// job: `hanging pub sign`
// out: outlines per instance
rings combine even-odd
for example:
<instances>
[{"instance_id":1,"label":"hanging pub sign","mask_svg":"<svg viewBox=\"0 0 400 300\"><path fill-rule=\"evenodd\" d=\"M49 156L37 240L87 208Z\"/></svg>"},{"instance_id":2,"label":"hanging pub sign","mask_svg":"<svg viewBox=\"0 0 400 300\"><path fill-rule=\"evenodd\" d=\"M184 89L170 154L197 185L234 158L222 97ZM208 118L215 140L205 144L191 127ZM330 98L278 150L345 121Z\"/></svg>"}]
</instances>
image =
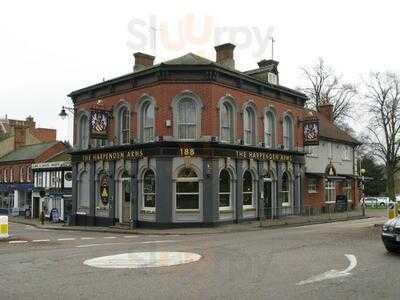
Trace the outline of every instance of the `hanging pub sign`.
<instances>
[{"instance_id":1,"label":"hanging pub sign","mask_svg":"<svg viewBox=\"0 0 400 300\"><path fill-rule=\"evenodd\" d=\"M317 145L319 144L319 132L320 134L319 120L315 118L311 118L309 119L305 119L303 122L303 130L304 146L308 146Z\"/></svg>"},{"instance_id":2,"label":"hanging pub sign","mask_svg":"<svg viewBox=\"0 0 400 300\"><path fill-rule=\"evenodd\" d=\"M106 205L108 204L109 200L109 184L108 180L106 176L104 176L101 178L100 187L100 198L103 204Z\"/></svg>"},{"instance_id":3,"label":"hanging pub sign","mask_svg":"<svg viewBox=\"0 0 400 300\"><path fill-rule=\"evenodd\" d=\"M103 110L92 110L90 116L90 134L92 138L107 138L107 134L109 123L109 111Z\"/></svg>"}]
</instances>

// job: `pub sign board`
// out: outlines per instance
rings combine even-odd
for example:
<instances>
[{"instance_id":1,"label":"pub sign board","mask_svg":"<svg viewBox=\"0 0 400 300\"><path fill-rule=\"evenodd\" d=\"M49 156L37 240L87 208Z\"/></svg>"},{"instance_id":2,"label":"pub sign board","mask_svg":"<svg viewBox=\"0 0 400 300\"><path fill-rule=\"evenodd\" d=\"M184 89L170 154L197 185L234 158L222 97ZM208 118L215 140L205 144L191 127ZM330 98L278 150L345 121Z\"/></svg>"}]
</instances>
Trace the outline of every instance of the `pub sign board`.
<instances>
[{"instance_id":1,"label":"pub sign board","mask_svg":"<svg viewBox=\"0 0 400 300\"><path fill-rule=\"evenodd\" d=\"M104 175L101 179L100 188L100 198L103 205L107 205L109 201L109 191L110 193L109 186L109 182L107 177L105 176Z\"/></svg>"},{"instance_id":2,"label":"pub sign board","mask_svg":"<svg viewBox=\"0 0 400 300\"><path fill-rule=\"evenodd\" d=\"M305 119L303 122L303 130L304 146L307 146L318 145L319 143L320 128L318 119Z\"/></svg>"},{"instance_id":3,"label":"pub sign board","mask_svg":"<svg viewBox=\"0 0 400 300\"><path fill-rule=\"evenodd\" d=\"M109 120L110 112L105 110L92 110L90 114L90 134L91 138L107 138L107 134L109 125Z\"/></svg>"}]
</instances>

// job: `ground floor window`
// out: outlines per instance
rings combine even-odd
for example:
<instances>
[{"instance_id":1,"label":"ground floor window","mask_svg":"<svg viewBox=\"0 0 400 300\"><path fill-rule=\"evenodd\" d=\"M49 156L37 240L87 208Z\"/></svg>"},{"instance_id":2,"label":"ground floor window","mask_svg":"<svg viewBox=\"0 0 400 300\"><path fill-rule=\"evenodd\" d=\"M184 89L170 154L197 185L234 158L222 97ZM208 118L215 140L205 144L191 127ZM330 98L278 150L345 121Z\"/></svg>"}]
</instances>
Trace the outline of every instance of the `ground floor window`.
<instances>
[{"instance_id":1,"label":"ground floor window","mask_svg":"<svg viewBox=\"0 0 400 300\"><path fill-rule=\"evenodd\" d=\"M245 171L243 175L243 205L246 206L253 206L254 201L253 200L254 197L252 196L254 195L253 188L253 179L252 175L250 171Z\"/></svg>"},{"instance_id":2,"label":"ground floor window","mask_svg":"<svg viewBox=\"0 0 400 300\"><path fill-rule=\"evenodd\" d=\"M328 203L334 203L335 201L335 182L333 181L326 181L325 184L325 202Z\"/></svg>"},{"instance_id":3,"label":"ground floor window","mask_svg":"<svg viewBox=\"0 0 400 300\"><path fill-rule=\"evenodd\" d=\"M143 175L143 179L142 184L143 182L142 191L142 196L143 202L142 204L145 209L155 209L155 199L156 195L155 190L155 175L153 171L154 170L149 169L145 171Z\"/></svg>"},{"instance_id":4,"label":"ground floor window","mask_svg":"<svg viewBox=\"0 0 400 300\"><path fill-rule=\"evenodd\" d=\"M89 190L90 182L89 178L89 174L87 171L83 171L80 176L79 178L78 185L78 204L79 208L89 208L90 191ZM43 173L38 173L38 179L40 179L42 174Z\"/></svg>"},{"instance_id":5,"label":"ground floor window","mask_svg":"<svg viewBox=\"0 0 400 300\"><path fill-rule=\"evenodd\" d=\"M285 171L282 176L281 198L282 206L290 206L291 198L290 180L288 175Z\"/></svg>"},{"instance_id":6,"label":"ground floor window","mask_svg":"<svg viewBox=\"0 0 400 300\"><path fill-rule=\"evenodd\" d=\"M308 193L317 193L317 179L315 178L308 178Z\"/></svg>"},{"instance_id":7,"label":"ground floor window","mask_svg":"<svg viewBox=\"0 0 400 300\"><path fill-rule=\"evenodd\" d=\"M221 171L219 181L219 207L222 209L231 207L231 180L229 172L225 169Z\"/></svg>"},{"instance_id":8,"label":"ground floor window","mask_svg":"<svg viewBox=\"0 0 400 300\"><path fill-rule=\"evenodd\" d=\"M199 209L199 180L194 170L189 168L184 168L186 169L181 170L178 176L176 184L176 209L180 210L181 209Z\"/></svg>"},{"instance_id":9,"label":"ground floor window","mask_svg":"<svg viewBox=\"0 0 400 300\"><path fill-rule=\"evenodd\" d=\"M344 184L343 191L346 196L348 201L352 201L352 187L351 180L346 180Z\"/></svg>"}]
</instances>

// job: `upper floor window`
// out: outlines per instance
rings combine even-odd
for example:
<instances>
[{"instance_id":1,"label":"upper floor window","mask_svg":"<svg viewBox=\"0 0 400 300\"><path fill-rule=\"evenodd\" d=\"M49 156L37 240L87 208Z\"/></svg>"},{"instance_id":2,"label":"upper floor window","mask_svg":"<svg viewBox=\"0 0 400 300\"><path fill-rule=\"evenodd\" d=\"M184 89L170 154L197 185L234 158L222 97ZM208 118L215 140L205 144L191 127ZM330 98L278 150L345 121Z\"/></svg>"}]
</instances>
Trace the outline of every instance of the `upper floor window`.
<instances>
[{"instance_id":1,"label":"upper floor window","mask_svg":"<svg viewBox=\"0 0 400 300\"><path fill-rule=\"evenodd\" d=\"M88 147L89 143L89 121L87 115L84 114L80 117L79 122L79 144L81 148L85 149Z\"/></svg>"},{"instance_id":2,"label":"upper floor window","mask_svg":"<svg viewBox=\"0 0 400 300\"><path fill-rule=\"evenodd\" d=\"M245 108L243 116L244 130L244 144L247 145L255 145L255 114L253 109L249 106Z\"/></svg>"},{"instance_id":3,"label":"upper floor window","mask_svg":"<svg viewBox=\"0 0 400 300\"><path fill-rule=\"evenodd\" d=\"M274 114L270 111L268 111L265 116L264 131L264 133L265 147L269 148L273 148L275 145L275 118Z\"/></svg>"},{"instance_id":4,"label":"upper floor window","mask_svg":"<svg viewBox=\"0 0 400 300\"><path fill-rule=\"evenodd\" d=\"M14 182L14 171L12 167L10 170L10 182Z\"/></svg>"},{"instance_id":5,"label":"upper floor window","mask_svg":"<svg viewBox=\"0 0 400 300\"><path fill-rule=\"evenodd\" d=\"M8 171L9 170L5 169L4 168L3 175L4 182L8 182Z\"/></svg>"},{"instance_id":6,"label":"upper floor window","mask_svg":"<svg viewBox=\"0 0 400 300\"><path fill-rule=\"evenodd\" d=\"M26 169L23 167L21 167L20 170L20 182L24 182L24 181L26 177Z\"/></svg>"},{"instance_id":7,"label":"upper floor window","mask_svg":"<svg viewBox=\"0 0 400 300\"><path fill-rule=\"evenodd\" d=\"M123 106L119 109L118 113L117 118L118 125L117 123L118 137L118 143L121 144L128 144L130 140L130 113L127 107Z\"/></svg>"},{"instance_id":8,"label":"upper floor window","mask_svg":"<svg viewBox=\"0 0 400 300\"><path fill-rule=\"evenodd\" d=\"M352 149L348 146L344 145L343 148L343 160L350 160L350 149Z\"/></svg>"},{"instance_id":9,"label":"upper floor window","mask_svg":"<svg viewBox=\"0 0 400 300\"><path fill-rule=\"evenodd\" d=\"M192 139L196 139L197 135L196 133L197 129L197 123L196 102L192 99L188 98L184 98L178 102L178 109L177 107L178 115L177 121L178 129L178 138L188 140Z\"/></svg>"},{"instance_id":10,"label":"upper floor window","mask_svg":"<svg viewBox=\"0 0 400 300\"><path fill-rule=\"evenodd\" d=\"M142 133L141 131L142 141L145 142L150 142L154 140L155 133L154 132L154 104L150 102L147 102L142 105L141 110L141 121L142 119L141 127Z\"/></svg>"},{"instance_id":11,"label":"upper floor window","mask_svg":"<svg viewBox=\"0 0 400 300\"><path fill-rule=\"evenodd\" d=\"M225 101L221 104L220 109L220 139L222 142L226 142L230 143L233 142L233 108L231 104Z\"/></svg>"},{"instance_id":12,"label":"upper floor window","mask_svg":"<svg viewBox=\"0 0 400 300\"><path fill-rule=\"evenodd\" d=\"M283 139L284 149L292 149L293 147L293 122L291 117L287 115L284 117L283 128Z\"/></svg>"}]
</instances>

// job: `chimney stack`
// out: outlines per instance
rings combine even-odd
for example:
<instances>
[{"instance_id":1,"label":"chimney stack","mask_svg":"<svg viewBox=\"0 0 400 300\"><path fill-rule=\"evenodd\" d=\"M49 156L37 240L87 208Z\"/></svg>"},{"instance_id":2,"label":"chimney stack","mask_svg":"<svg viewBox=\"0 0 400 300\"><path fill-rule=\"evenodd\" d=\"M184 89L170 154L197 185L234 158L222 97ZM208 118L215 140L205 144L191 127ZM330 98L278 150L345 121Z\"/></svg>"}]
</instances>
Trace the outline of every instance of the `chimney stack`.
<instances>
[{"instance_id":1,"label":"chimney stack","mask_svg":"<svg viewBox=\"0 0 400 300\"><path fill-rule=\"evenodd\" d=\"M318 107L318 111L323 115L329 120L329 122L333 123L333 110L334 106L332 104L328 103L323 103L325 104L320 104Z\"/></svg>"},{"instance_id":2,"label":"chimney stack","mask_svg":"<svg viewBox=\"0 0 400 300\"><path fill-rule=\"evenodd\" d=\"M235 69L234 52L235 45L234 45L230 43L226 43L215 47L216 53L216 62L222 65L231 69Z\"/></svg>"},{"instance_id":3,"label":"chimney stack","mask_svg":"<svg viewBox=\"0 0 400 300\"><path fill-rule=\"evenodd\" d=\"M154 61L155 57L144 53L139 52L135 52L137 53L134 53L135 63L134 68L134 72L136 72L147 68L153 66Z\"/></svg>"}]
</instances>

